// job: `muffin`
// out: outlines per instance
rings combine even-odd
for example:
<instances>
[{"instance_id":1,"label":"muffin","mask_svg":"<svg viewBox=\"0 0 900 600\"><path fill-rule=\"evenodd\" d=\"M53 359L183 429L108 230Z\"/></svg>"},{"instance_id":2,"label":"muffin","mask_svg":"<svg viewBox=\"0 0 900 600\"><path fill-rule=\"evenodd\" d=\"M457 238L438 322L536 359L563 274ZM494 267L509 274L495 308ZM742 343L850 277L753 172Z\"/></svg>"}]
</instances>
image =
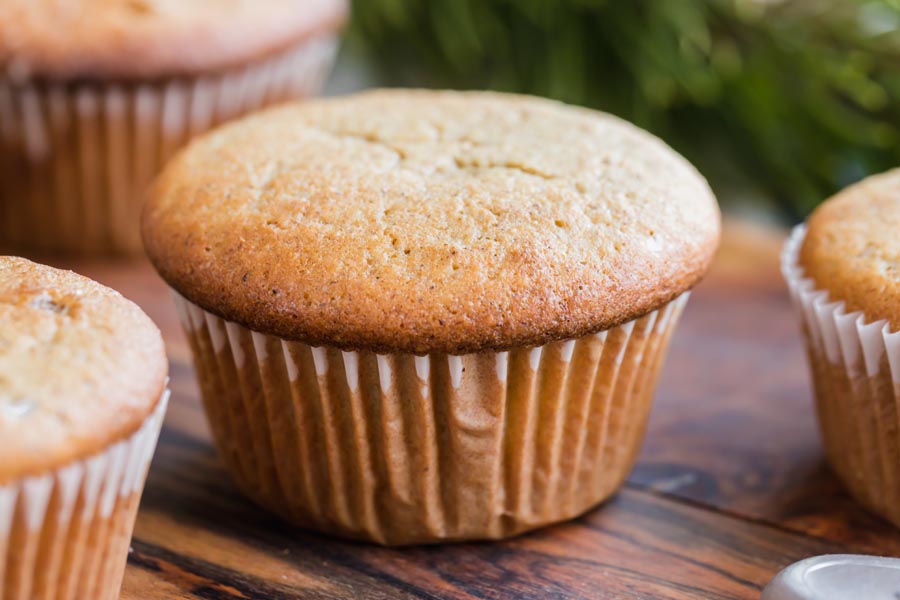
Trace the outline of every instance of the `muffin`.
<instances>
[{"instance_id":1,"label":"muffin","mask_svg":"<svg viewBox=\"0 0 900 600\"><path fill-rule=\"evenodd\" d=\"M139 211L147 187L164 162L191 137L222 122L269 104L314 93L323 81L335 54L338 30L346 15L346 0L192 0L6 0L0 4L0 248L18 253L140 254Z\"/></svg>"},{"instance_id":2,"label":"muffin","mask_svg":"<svg viewBox=\"0 0 900 600\"><path fill-rule=\"evenodd\" d=\"M142 232L150 259L173 290L193 352L213 436L238 485L257 503L304 527L389 545L504 537L579 515L611 495L626 477L639 447L663 353L690 290L708 268L719 237L719 211L710 190L696 170L657 139L614 117L549 101L503 94L397 90L373 92L275 109L218 130L198 140L171 162L155 185L142 216Z\"/></svg>"},{"instance_id":3,"label":"muffin","mask_svg":"<svg viewBox=\"0 0 900 600\"><path fill-rule=\"evenodd\" d=\"M117 598L125 567L137 507L166 406L167 363L159 331L139 308L113 291L86 278L14 257L0 257L0 598L46 600L72 598L105 600Z\"/></svg>"},{"instance_id":4,"label":"muffin","mask_svg":"<svg viewBox=\"0 0 900 600\"><path fill-rule=\"evenodd\" d=\"M900 169L872 177L850 187L818 207L806 224L797 227L786 246L783 257L783 271L802 324L812 372L820 426L828 458L835 472L856 499L870 510L900 526L900 390L900 222Z\"/></svg>"}]
</instances>

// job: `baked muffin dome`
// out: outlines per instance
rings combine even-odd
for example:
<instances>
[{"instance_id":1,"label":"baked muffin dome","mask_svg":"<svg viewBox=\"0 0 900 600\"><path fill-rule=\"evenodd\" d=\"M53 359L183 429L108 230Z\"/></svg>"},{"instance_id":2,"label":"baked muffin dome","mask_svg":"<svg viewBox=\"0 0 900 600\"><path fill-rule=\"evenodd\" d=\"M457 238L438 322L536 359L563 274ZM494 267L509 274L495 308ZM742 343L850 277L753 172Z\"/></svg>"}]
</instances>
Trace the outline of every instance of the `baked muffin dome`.
<instances>
[{"instance_id":1,"label":"baked muffin dome","mask_svg":"<svg viewBox=\"0 0 900 600\"><path fill-rule=\"evenodd\" d=\"M0 67L10 75L77 79L114 78L151 78L228 69L282 50L306 38L338 28L345 21L348 8L344 0L5 0L0 5Z\"/></svg>"},{"instance_id":2,"label":"baked muffin dome","mask_svg":"<svg viewBox=\"0 0 900 600\"><path fill-rule=\"evenodd\" d=\"M82 276L13 257L0 257L0 483L53 469L95 453L135 432L156 407L166 385L167 363L160 333L150 319L135 305L116 292Z\"/></svg>"},{"instance_id":3,"label":"baked muffin dome","mask_svg":"<svg viewBox=\"0 0 900 600\"><path fill-rule=\"evenodd\" d=\"M871 320L888 320L892 330L900 330L900 168L867 179L846 189L819 207L809 219L806 235L800 251L799 261L807 276L814 280L817 288L829 291L830 299L844 301L848 312L861 311Z\"/></svg>"},{"instance_id":4,"label":"baked muffin dome","mask_svg":"<svg viewBox=\"0 0 900 600\"><path fill-rule=\"evenodd\" d=\"M603 330L651 312L695 285L709 266L719 239L719 211L705 180L686 161L654 137L614 117L541 99L492 93L400 90L373 92L282 107L236 122L197 140L173 160L157 182L141 218L146 251L161 274L182 296L215 314L260 332L306 343L383 352L462 353L541 344Z\"/></svg>"}]
</instances>

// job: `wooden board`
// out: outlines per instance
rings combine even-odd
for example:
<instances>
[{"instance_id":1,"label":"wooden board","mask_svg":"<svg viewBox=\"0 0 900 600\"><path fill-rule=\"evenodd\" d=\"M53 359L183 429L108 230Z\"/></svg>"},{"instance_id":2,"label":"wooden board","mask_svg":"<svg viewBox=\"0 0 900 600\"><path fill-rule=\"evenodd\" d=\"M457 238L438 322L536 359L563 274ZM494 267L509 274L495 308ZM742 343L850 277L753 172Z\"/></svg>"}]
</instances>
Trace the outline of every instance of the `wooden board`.
<instances>
[{"instance_id":1,"label":"wooden board","mask_svg":"<svg viewBox=\"0 0 900 600\"><path fill-rule=\"evenodd\" d=\"M243 499L229 479L210 444L187 348L165 288L146 263L77 262L65 265L116 288L142 305L163 329L171 356L173 400L144 496L123 589L124 599L465 598L612 598L644 599L753 598L779 569L796 560L823 552L863 552L900 555L900 533L861 510L844 494L826 466L817 433L806 367L797 328L778 269L777 256L783 235L730 224L715 270L694 292L674 341L660 385L642 455L624 490L604 506L575 521L504 542L405 549L387 549L335 540L287 527Z\"/></svg>"}]
</instances>

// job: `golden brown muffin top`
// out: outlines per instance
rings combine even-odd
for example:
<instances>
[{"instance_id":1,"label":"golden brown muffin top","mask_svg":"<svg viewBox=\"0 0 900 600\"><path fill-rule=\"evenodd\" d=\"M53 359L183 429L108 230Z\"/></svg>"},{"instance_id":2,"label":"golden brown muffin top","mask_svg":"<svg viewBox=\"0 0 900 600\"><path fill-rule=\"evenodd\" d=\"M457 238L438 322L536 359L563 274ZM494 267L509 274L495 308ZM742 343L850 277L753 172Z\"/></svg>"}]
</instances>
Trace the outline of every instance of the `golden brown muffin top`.
<instances>
[{"instance_id":1,"label":"golden brown muffin top","mask_svg":"<svg viewBox=\"0 0 900 600\"><path fill-rule=\"evenodd\" d=\"M0 484L27 475L38 474L96 453L136 431L155 407L166 385L167 363L160 333L148 317L135 305L116 292L75 273L40 265L20 258L0 256Z\"/></svg>"},{"instance_id":2,"label":"golden brown muffin top","mask_svg":"<svg viewBox=\"0 0 900 600\"><path fill-rule=\"evenodd\" d=\"M799 261L807 276L814 280L817 288L828 291L832 299L845 301L848 311L862 311L870 321L888 319L893 330L900 330L900 168L871 177L844 190L817 208L808 221L808 229L800 251Z\"/></svg>"},{"instance_id":3,"label":"golden brown muffin top","mask_svg":"<svg viewBox=\"0 0 900 600\"><path fill-rule=\"evenodd\" d=\"M686 161L654 137L612 116L535 98L492 93L393 90L290 105L253 116L199 139L172 161L157 182L143 213L143 235L148 254L163 277L180 293L207 310L255 330L306 343L385 352L460 353L538 344L602 330L652 311L693 286L708 268L719 240L720 214L706 182Z\"/></svg>"},{"instance_id":4,"label":"golden brown muffin top","mask_svg":"<svg viewBox=\"0 0 900 600\"><path fill-rule=\"evenodd\" d=\"M314 34L338 28L344 21L347 13L347 0L3 0L0 4L0 69L12 77L24 80L30 78L94 79L101 78L152 78L211 71L232 67L275 52Z\"/></svg>"}]
</instances>

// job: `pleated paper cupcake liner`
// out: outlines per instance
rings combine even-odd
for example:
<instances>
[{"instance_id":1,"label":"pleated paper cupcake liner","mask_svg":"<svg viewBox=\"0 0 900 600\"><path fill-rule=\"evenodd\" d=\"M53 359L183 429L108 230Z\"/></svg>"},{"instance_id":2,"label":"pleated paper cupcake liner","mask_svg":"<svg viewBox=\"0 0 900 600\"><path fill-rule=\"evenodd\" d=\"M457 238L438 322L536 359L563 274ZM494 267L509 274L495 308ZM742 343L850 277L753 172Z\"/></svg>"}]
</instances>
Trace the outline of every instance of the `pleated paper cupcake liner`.
<instances>
[{"instance_id":1,"label":"pleated paper cupcake liner","mask_svg":"<svg viewBox=\"0 0 900 600\"><path fill-rule=\"evenodd\" d=\"M72 84L45 82L29 85L0 80L0 247L8 251L91 255L140 253L142 249L138 227L140 207L149 184L172 154L193 137L221 123L266 106L317 92L328 74L337 49L337 38L331 34L306 41L287 51L240 68L202 76L133 84L92 82Z\"/></svg>"},{"instance_id":2,"label":"pleated paper cupcake liner","mask_svg":"<svg viewBox=\"0 0 900 600\"><path fill-rule=\"evenodd\" d=\"M886 320L871 320L862 312L847 312L844 303L833 299L827 290L817 289L813 280L807 278L797 260L806 231L802 224L794 230L782 254L782 270L801 321L811 367L820 425L827 454L833 468L850 492L867 508L900 526L900 332L892 332Z\"/></svg>"},{"instance_id":3,"label":"pleated paper cupcake liner","mask_svg":"<svg viewBox=\"0 0 900 600\"><path fill-rule=\"evenodd\" d=\"M137 509L168 401L168 390L160 400L157 407L135 434L98 454L39 476L32 476L0 486L0 600L114 600L118 597Z\"/></svg>"},{"instance_id":4,"label":"pleated paper cupcake liner","mask_svg":"<svg viewBox=\"0 0 900 600\"><path fill-rule=\"evenodd\" d=\"M624 482L639 449L664 351L687 298L687 293L657 311L607 331L539 347L461 355L380 354L315 347L258 333L218 317L174 294L192 348L209 422L220 452L239 486L254 501L302 527L387 544L431 543L456 540L500 538L575 517L609 497Z\"/></svg>"}]
</instances>

